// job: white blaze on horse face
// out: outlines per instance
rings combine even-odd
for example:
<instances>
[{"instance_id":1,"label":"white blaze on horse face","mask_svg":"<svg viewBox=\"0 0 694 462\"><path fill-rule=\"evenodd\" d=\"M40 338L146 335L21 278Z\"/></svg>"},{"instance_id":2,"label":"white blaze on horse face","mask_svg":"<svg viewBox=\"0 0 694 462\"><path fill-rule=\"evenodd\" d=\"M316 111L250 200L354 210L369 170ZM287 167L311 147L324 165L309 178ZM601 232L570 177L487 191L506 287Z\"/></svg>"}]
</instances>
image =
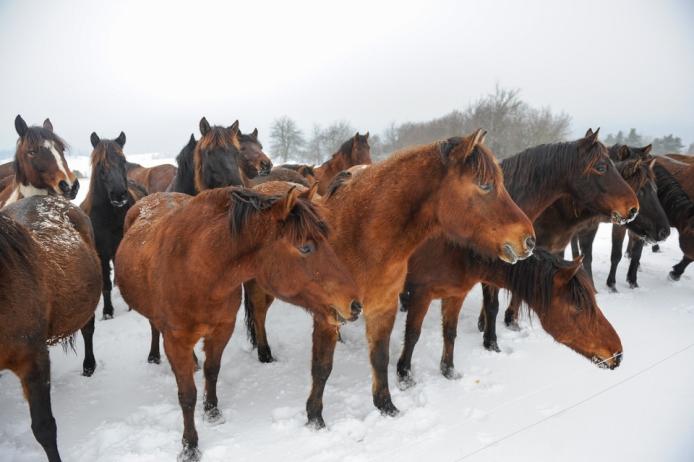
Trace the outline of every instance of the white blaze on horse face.
<instances>
[{"instance_id":1,"label":"white blaze on horse face","mask_svg":"<svg viewBox=\"0 0 694 462\"><path fill-rule=\"evenodd\" d=\"M53 141L46 140L43 142L43 146L48 149L52 153L55 158L58 167L65 177L65 181L67 182L70 187L72 187L72 182L67 172L65 163L62 158Z\"/></svg>"}]
</instances>

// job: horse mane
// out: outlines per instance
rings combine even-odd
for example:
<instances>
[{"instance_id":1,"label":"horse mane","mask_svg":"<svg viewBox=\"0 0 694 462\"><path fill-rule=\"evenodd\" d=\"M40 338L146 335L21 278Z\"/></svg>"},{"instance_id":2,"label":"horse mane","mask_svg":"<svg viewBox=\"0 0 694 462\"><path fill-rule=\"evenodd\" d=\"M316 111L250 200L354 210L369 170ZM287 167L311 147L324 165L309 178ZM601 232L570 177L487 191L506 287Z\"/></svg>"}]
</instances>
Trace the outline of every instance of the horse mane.
<instances>
[{"instance_id":1,"label":"horse mane","mask_svg":"<svg viewBox=\"0 0 694 462\"><path fill-rule=\"evenodd\" d=\"M0 288L4 285L3 281L6 275L16 272L17 268L29 268L34 269L35 265L34 247L34 242L30 234L26 228L0 211L0 274L4 275L0 280Z\"/></svg>"},{"instance_id":2,"label":"horse mane","mask_svg":"<svg viewBox=\"0 0 694 462\"><path fill-rule=\"evenodd\" d=\"M656 164L653 169L655 173L658 190L658 197L665 211L669 221L678 227L694 216L694 203L673 175L666 169L660 165Z\"/></svg>"},{"instance_id":3,"label":"horse mane","mask_svg":"<svg viewBox=\"0 0 694 462\"><path fill-rule=\"evenodd\" d=\"M340 188L343 185L351 179L352 175L350 171L343 170L333 177L327 188L324 198L328 199L333 196Z\"/></svg>"},{"instance_id":4,"label":"horse mane","mask_svg":"<svg viewBox=\"0 0 694 462\"><path fill-rule=\"evenodd\" d=\"M343 143L338 149L330 158L334 159L340 156L344 156L348 157L351 156L356 136L353 136Z\"/></svg>"},{"instance_id":5,"label":"horse mane","mask_svg":"<svg viewBox=\"0 0 694 462\"><path fill-rule=\"evenodd\" d=\"M329 228L326 222L320 217L316 205L308 199L298 198L292 210L282 224L280 234L288 238L291 243L299 244L310 240L321 241L327 239L329 232ZM232 187L230 192L231 204L229 212L229 220L232 236L237 237L252 216L257 213L267 210L284 197L279 195L266 195L244 188Z\"/></svg>"},{"instance_id":6,"label":"horse mane","mask_svg":"<svg viewBox=\"0 0 694 462\"><path fill-rule=\"evenodd\" d=\"M502 161L501 165L506 179L505 185L511 196L515 199L523 195L523 191L531 185L538 190L548 187L559 179L566 177L568 173L574 175L578 172L586 173L600 157L607 154L607 149L601 142L597 142L587 148L582 144L583 138L575 141L545 144L529 148Z\"/></svg>"},{"instance_id":7,"label":"horse mane","mask_svg":"<svg viewBox=\"0 0 694 462\"><path fill-rule=\"evenodd\" d=\"M572 262L565 261L542 249L536 249L532 256L513 265L504 265L509 286L509 291L521 298L523 302L532 307L540 315L548 313L551 308L551 300L554 283L554 278L558 271L571 266ZM596 305L595 294L591 280L585 270L581 269L568 282L568 295L573 305L592 314L596 313Z\"/></svg>"},{"instance_id":8,"label":"horse mane","mask_svg":"<svg viewBox=\"0 0 694 462\"><path fill-rule=\"evenodd\" d=\"M638 191L645 187L650 181L655 182L655 174L648 166L648 164L638 159L631 159L620 162L615 162L615 166L620 174L632 187L634 191Z\"/></svg>"},{"instance_id":9,"label":"horse mane","mask_svg":"<svg viewBox=\"0 0 694 462\"><path fill-rule=\"evenodd\" d=\"M295 171L298 171L302 169L302 168L306 170L310 175L315 176L314 167L315 166L304 164L283 164L276 167L281 168L283 168Z\"/></svg>"}]
</instances>

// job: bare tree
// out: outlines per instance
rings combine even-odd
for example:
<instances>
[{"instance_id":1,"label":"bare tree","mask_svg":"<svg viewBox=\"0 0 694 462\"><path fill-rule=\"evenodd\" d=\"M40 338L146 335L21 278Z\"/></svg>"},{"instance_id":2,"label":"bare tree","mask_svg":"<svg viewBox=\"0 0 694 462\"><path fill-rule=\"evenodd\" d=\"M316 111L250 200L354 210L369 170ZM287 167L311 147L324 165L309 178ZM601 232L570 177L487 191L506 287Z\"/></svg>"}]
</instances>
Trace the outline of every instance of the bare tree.
<instances>
[{"instance_id":1,"label":"bare tree","mask_svg":"<svg viewBox=\"0 0 694 462\"><path fill-rule=\"evenodd\" d=\"M287 116L283 116L274 120L271 129L270 137L272 153L280 157L284 163L291 158L295 158L299 156L301 148L305 142L301 131L295 121Z\"/></svg>"}]
</instances>

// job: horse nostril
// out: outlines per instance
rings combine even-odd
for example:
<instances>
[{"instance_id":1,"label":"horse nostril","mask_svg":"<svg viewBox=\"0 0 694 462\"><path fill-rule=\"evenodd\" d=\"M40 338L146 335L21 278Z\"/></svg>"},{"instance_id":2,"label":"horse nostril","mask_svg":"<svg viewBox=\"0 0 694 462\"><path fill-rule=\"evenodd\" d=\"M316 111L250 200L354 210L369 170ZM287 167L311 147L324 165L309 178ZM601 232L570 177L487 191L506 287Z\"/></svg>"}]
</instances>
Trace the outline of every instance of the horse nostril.
<instances>
[{"instance_id":1,"label":"horse nostril","mask_svg":"<svg viewBox=\"0 0 694 462\"><path fill-rule=\"evenodd\" d=\"M670 233L670 229L668 228L661 228L658 232L658 236L659 240L664 240L668 237Z\"/></svg>"},{"instance_id":2,"label":"horse nostril","mask_svg":"<svg viewBox=\"0 0 694 462\"><path fill-rule=\"evenodd\" d=\"M638 213L638 209L634 207L629 210L629 218L635 218Z\"/></svg>"},{"instance_id":3,"label":"horse nostril","mask_svg":"<svg viewBox=\"0 0 694 462\"><path fill-rule=\"evenodd\" d=\"M63 194L68 194L71 190L70 186L65 180L61 180L58 185Z\"/></svg>"},{"instance_id":4,"label":"horse nostril","mask_svg":"<svg viewBox=\"0 0 694 462\"><path fill-rule=\"evenodd\" d=\"M532 252L534 250L536 243L535 238L531 236L528 236L525 241L525 245L528 252Z\"/></svg>"},{"instance_id":5,"label":"horse nostril","mask_svg":"<svg viewBox=\"0 0 694 462\"><path fill-rule=\"evenodd\" d=\"M361 303L355 300L351 303L350 307L352 316L356 318L361 313L362 309L363 308Z\"/></svg>"}]
</instances>

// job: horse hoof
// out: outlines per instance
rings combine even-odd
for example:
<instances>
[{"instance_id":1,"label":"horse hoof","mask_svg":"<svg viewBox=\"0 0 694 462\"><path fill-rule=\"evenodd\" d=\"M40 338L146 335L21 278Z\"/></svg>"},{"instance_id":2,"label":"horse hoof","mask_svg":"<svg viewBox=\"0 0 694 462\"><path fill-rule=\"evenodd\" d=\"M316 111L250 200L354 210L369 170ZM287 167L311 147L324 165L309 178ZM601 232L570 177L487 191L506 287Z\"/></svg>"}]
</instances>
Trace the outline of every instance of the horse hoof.
<instances>
[{"instance_id":1,"label":"horse hoof","mask_svg":"<svg viewBox=\"0 0 694 462\"><path fill-rule=\"evenodd\" d=\"M214 407L208 410L205 410L204 415L204 420L210 425L214 426L219 425L225 423L225 419L221 411L216 407Z\"/></svg>"},{"instance_id":2,"label":"horse hoof","mask_svg":"<svg viewBox=\"0 0 694 462\"><path fill-rule=\"evenodd\" d=\"M407 312L408 310L407 306L401 304L399 309L401 313L402 312Z\"/></svg>"},{"instance_id":3,"label":"horse hoof","mask_svg":"<svg viewBox=\"0 0 694 462\"><path fill-rule=\"evenodd\" d=\"M394 417L398 415L399 411L395 406L390 399L389 400L379 406L377 406L381 414L381 415L385 416Z\"/></svg>"},{"instance_id":4,"label":"horse hoof","mask_svg":"<svg viewBox=\"0 0 694 462\"><path fill-rule=\"evenodd\" d=\"M668 276L668 279L672 281L679 281L681 276L671 271Z\"/></svg>"},{"instance_id":5,"label":"horse hoof","mask_svg":"<svg viewBox=\"0 0 694 462\"><path fill-rule=\"evenodd\" d=\"M444 377L449 380L458 380L462 378L462 374L458 373L453 366L447 366L441 365L441 372Z\"/></svg>"},{"instance_id":6,"label":"horse hoof","mask_svg":"<svg viewBox=\"0 0 694 462\"><path fill-rule=\"evenodd\" d=\"M517 331L515 332L521 331L521 329L517 321L515 320L507 322L505 324L508 329L512 331Z\"/></svg>"},{"instance_id":7,"label":"horse hoof","mask_svg":"<svg viewBox=\"0 0 694 462\"><path fill-rule=\"evenodd\" d=\"M407 371L398 372L397 376L399 389L404 390L411 388L417 384L413 377L411 371L407 370Z\"/></svg>"},{"instance_id":8,"label":"horse hoof","mask_svg":"<svg viewBox=\"0 0 694 462\"><path fill-rule=\"evenodd\" d=\"M306 426L314 430L320 430L326 428L326 425L322 416L318 415L319 416L309 417Z\"/></svg>"},{"instance_id":9,"label":"horse hoof","mask_svg":"<svg viewBox=\"0 0 694 462\"><path fill-rule=\"evenodd\" d=\"M149 355L147 361L150 364L160 364L161 360L160 356L158 355Z\"/></svg>"},{"instance_id":10,"label":"horse hoof","mask_svg":"<svg viewBox=\"0 0 694 462\"><path fill-rule=\"evenodd\" d=\"M484 348L488 350L489 351L497 352L501 352L501 351L496 340L488 341L485 340L483 343Z\"/></svg>"},{"instance_id":11,"label":"horse hoof","mask_svg":"<svg viewBox=\"0 0 694 462\"><path fill-rule=\"evenodd\" d=\"M637 282L629 282L629 285L631 289L639 288L639 286Z\"/></svg>"},{"instance_id":12,"label":"horse hoof","mask_svg":"<svg viewBox=\"0 0 694 462\"><path fill-rule=\"evenodd\" d=\"M477 322L478 330L483 333L486 327L486 324L484 316L480 315L478 319L478 324Z\"/></svg>"},{"instance_id":13,"label":"horse hoof","mask_svg":"<svg viewBox=\"0 0 694 462\"><path fill-rule=\"evenodd\" d=\"M609 292L612 293L618 293L618 291L614 285L608 285Z\"/></svg>"},{"instance_id":14,"label":"horse hoof","mask_svg":"<svg viewBox=\"0 0 694 462\"><path fill-rule=\"evenodd\" d=\"M264 350L258 349L258 358L261 363L271 363L275 361L275 360L272 355L270 350Z\"/></svg>"},{"instance_id":15,"label":"horse hoof","mask_svg":"<svg viewBox=\"0 0 694 462\"><path fill-rule=\"evenodd\" d=\"M113 313L103 313L102 318L102 320L109 320L114 318Z\"/></svg>"},{"instance_id":16,"label":"horse hoof","mask_svg":"<svg viewBox=\"0 0 694 462\"><path fill-rule=\"evenodd\" d=\"M183 450L179 454L177 458L177 462L199 462L201 459L201 454L200 450L196 447L184 446Z\"/></svg>"},{"instance_id":17,"label":"horse hoof","mask_svg":"<svg viewBox=\"0 0 694 462\"><path fill-rule=\"evenodd\" d=\"M95 370L95 366L91 366L89 367L83 367L83 371L82 375L86 377L91 377L93 374Z\"/></svg>"}]
</instances>

